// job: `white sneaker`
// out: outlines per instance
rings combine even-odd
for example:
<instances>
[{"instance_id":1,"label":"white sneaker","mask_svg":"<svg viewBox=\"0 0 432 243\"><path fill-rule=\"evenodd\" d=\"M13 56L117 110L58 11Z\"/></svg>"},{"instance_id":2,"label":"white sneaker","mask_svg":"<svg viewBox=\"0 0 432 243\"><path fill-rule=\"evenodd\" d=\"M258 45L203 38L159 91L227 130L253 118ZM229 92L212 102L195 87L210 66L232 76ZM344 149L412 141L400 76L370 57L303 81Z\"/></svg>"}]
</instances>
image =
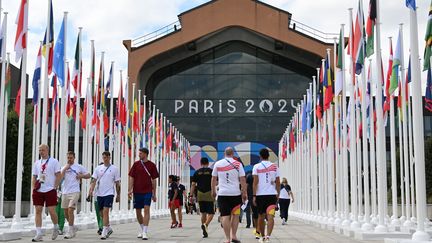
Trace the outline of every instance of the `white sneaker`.
<instances>
[{"instance_id":1,"label":"white sneaker","mask_svg":"<svg viewBox=\"0 0 432 243\"><path fill-rule=\"evenodd\" d=\"M107 238L107 229L105 228L102 230L101 237L100 239L102 240L106 240Z\"/></svg>"},{"instance_id":2,"label":"white sneaker","mask_svg":"<svg viewBox=\"0 0 432 243\"><path fill-rule=\"evenodd\" d=\"M282 221L282 225L286 225L286 221L283 217Z\"/></svg>"},{"instance_id":3,"label":"white sneaker","mask_svg":"<svg viewBox=\"0 0 432 243\"><path fill-rule=\"evenodd\" d=\"M270 242L270 238L268 237L265 238L265 243L269 243Z\"/></svg>"},{"instance_id":4,"label":"white sneaker","mask_svg":"<svg viewBox=\"0 0 432 243\"><path fill-rule=\"evenodd\" d=\"M142 238L142 233L139 233L137 236L137 238Z\"/></svg>"},{"instance_id":5,"label":"white sneaker","mask_svg":"<svg viewBox=\"0 0 432 243\"><path fill-rule=\"evenodd\" d=\"M264 243L264 237L260 237L258 241L260 243Z\"/></svg>"},{"instance_id":6,"label":"white sneaker","mask_svg":"<svg viewBox=\"0 0 432 243\"><path fill-rule=\"evenodd\" d=\"M53 229L52 236L52 240L54 240L58 237L59 233L59 229L55 227Z\"/></svg>"},{"instance_id":7,"label":"white sneaker","mask_svg":"<svg viewBox=\"0 0 432 243\"><path fill-rule=\"evenodd\" d=\"M39 242L43 241L43 238L42 234L36 234L34 238L32 238L32 242Z\"/></svg>"},{"instance_id":8,"label":"white sneaker","mask_svg":"<svg viewBox=\"0 0 432 243\"><path fill-rule=\"evenodd\" d=\"M142 235L142 240L148 240L148 236L146 232L143 232Z\"/></svg>"}]
</instances>

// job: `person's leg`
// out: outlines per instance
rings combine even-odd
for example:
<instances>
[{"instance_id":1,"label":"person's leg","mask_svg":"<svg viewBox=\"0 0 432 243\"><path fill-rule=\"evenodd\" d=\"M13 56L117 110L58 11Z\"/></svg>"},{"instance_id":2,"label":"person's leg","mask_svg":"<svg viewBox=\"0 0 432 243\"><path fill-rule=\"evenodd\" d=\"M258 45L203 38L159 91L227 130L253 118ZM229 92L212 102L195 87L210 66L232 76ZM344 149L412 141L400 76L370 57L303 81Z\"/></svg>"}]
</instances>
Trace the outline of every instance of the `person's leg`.
<instances>
[{"instance_id":1,"label":"person's leg","mask_svg":"<svg viewBox=\"0 0 432 243\"><path fill-rule=\"evenodd\" d=\"M64 208L62 209L65 216L65 218L68 222L69 227L71 225L70 222L69 213L69 209L68 208Z\"/></svg>"},{"instance_id":2,"label":"person's leg","mask_svg":"<svg viewBox=\"0 0 432 243\"><path fill-rule=\"evenodd\" d=\"M137 208L135 209L136 213L136 217L139 224L142 225L144 221L144 219L142 214L142 210L141 208Z\"/></svg>"},{"instance_id":3,"label":"person's leg","mask_svg":"<svg viewBox=\"0 0 432 243\"><path fill-rule=\"evenodd\" d=\"M288 199L287 201L286 212L286 216L287 214L286 220L288 220L288 214L290 203L290 199Z\"/></svg>"},{"instance_id":4,"label":"person's leg","mask_svg":"<svg viewBox=\"0 0 432 243\"><path fill-rule=\"evenodd\" d=\"M38 228L42 227L42 216L43 206L35 206L35 222L36 228Z\"/></svg>"},{"instance_id":5,"label":"person's leg","mask_svg":"<svg viewBox=\"0 0 432 243\"><path fill-rule=\"evenodd\" d=\"M73 226L74 226L74 212L75 208L70 207L69 209L65 209L65 215L67 211L67 213L68 223L70 227Z\"/></svg>"},{"instance_id":6,"label":"person's leg","mask_svg":"<svg viewBox=\"0 0 432 243\"><path fill-rule=\"evenodd\" d=\"M239 223L239 218L240 220L239 214L232 214L231 219L231 223L230 221L231 225L230 224L231 228L231 240L237 240L237 236L236 235Z\"/></svg>"},{"instance_id":7,"label":"person's leg","mask_svg":"<svg viewBox=\"0 0 432 243\"><path fill-rule=\"evenodd\" d=\"M48 209L51 219L51 220L54 225L58 225L58 217L56 211L56 206L49 206Z\"/></svg>"},{"instance_id":8,"label":"person's leg","mask_svg":"<svg viewBox=\"0 0 432 243\"><path fill-rule=\"evenodd\" d=\"M225 236L227 241L230 242L231 224L231 216L229 215L227 216L221 216L221 220ZM238 214L237 217L234 217L238 219Z\"/></svg>"},{"instance_id":9,"label":"person's leg","mask_svg":"<svg viewBox=\"0 0 432 243\"><path fill-rule=\"evenodd\" d=\"M182 206L179 206L177 210L178 214L179 224L182 225Z\"/></svg>"},{"instance_id":10,"label":"person's leg","mask_svg":"<svg viewBox=\"0 0 432 243\"><path fill-rule=\"evenodd\" d=\"M207 213L201 212L201 224L205 224L207 219Z\"/></svg>"},{"instance_id":11,"label":"person's leg","mask_svg":"<svg viewBox=\"0 0 432 243\"><path fill-rule=\"evenodd\" d=\"M267 214L267 232L266 236L271 236L272 231L274 226L274 215L270 214Z\"/></svg>"},{"instance_id":12,"label":"person's leg","mask_svg":"<svg viewBox=\"0 0 432 243\"><path fill-rule=\"evenodd\" d=\"M102 211L103 226L106 227L110 226L109 225L109 212L110 208L106 207L104 207Z\"/></svg>"},{"instance_id":13,"label":"person's leg","mask_svg":"<svg viewBox=\"0 0 432 243\"><path fill-rule=\"evenodd\" d=\"M251 212L250 203L248 203L247 207L245 208L246 220L246 224L247 222L246 228L249 228L251 224Z\"/></svg>"},{"instance_id":14,"label":"person's leg","mask_svg":"<svg viewBox=\"0 0 432 243\"><path fill-rule=\"evenodd\" d=\"M264 225L265 214L259 214L258 217L257 224L257 228L263 238L265 235L265 223Z\"/></svg>"},{"instance_id":15,"label":"person's leg","mask_svg":"<svg viewBox=\"0 0 432 243\"><path fill-rule=\"evenodd\" d=\"M144 226L148 226L149 225L150 217L150 206L144 206L144 210L143 223Z\"/></svg>"},{"instance_id":16,"label":"person's leg","mask_svg":"<svg viewBox=\"0 0 432 243\"><path fill-rule=\"evenodd\" d=\"M174 205L171 205L170 209L170 213L172 221L172 227L175 223L176 225L177 220L176 222L175 208Z\"/></svg>"},{"instance_id":17,"label":"person's leg","mask_svg":"<svg viewBox=\"0 0 432 243\"><path fill-rule=\"evenodd\" d=\"M208 226L212 220L214 216L214 214L207 214L207 215L206 219L205 224Z\"/></svg>"}]
</instances>

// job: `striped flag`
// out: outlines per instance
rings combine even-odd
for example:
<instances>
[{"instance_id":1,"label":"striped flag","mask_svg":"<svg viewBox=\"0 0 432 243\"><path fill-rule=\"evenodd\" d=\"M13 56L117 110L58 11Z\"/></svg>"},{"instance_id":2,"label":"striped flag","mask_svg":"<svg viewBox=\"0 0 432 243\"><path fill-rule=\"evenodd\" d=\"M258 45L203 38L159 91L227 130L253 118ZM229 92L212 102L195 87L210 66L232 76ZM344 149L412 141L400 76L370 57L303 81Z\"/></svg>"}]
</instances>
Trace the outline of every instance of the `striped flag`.
<instances>
[{"instance_id":1,"label":"striped flag","mask_svg":"<svg viewBox=\"0 0 432 243\"><path fill-rule=\"evenodd\" d=\"M78 83L78 80L82 80L82 71L82 64L81 55L82 49L80 44L81 42L81 32L79 32L77 39L75 54L74 66L73 73L73 79L72 84L75 90L75 93L78 93L78 91L81 95L81 83Z\"/></svg>"},{"instance_id":2,"label":"striped flag","mask_svg":"<svg viewBox=\"0 0 432 243\"><path fill-rule=\"evenodd\" d=\"M50 13L49 22L48 24L50 29L48 39L47 41L47 35L48 25L45 33L43 42L42 53L44 57L48 58L48 74L52 74L53 62L53 58L54 32L53 13L53 11L52 0L50 0ZM46 52L47 47L48 49L48 45L50 45L48 55ZM60 81L60 76L59 79Z\"/></svg>"},{"instance_id":3,"label":"striped flag","mask_svg":"<svg viewBox=\"0 0 432 243\"><path fill-rule=\"evenodd\" d=\"M366 48L366 55L367 57L371 56L374 52L374 30L376 22L377 13L376 4L376 0L370 0L369 5L369 14L366 25L366 33L367 37Z\"/></svg>"},{"instance_id":4,"label":"striped flag","mask_svg":"<svg viewBox=\"0 0 432 243\"><path fill-rule=\"evenodd\" d=\"M40 46L38 53L35 68L33 76L32 84L33 92L33 97L32 101L33 105L37 105L38 101L39 89L39 81L41 77L41 48Z\"/></svg>"},{"instance_id":5,"label":"striped flag","mask_svg":"<svg viewBox=\"0 0 432 243\"><path fill-rule=\"evenodd\" d=\"M361 5L361 1L359 1L359 5L356 19L355 23L354 40L354 47L353 52L352 54L354 59L355 65L355 73L359 75L362 71L364 63L365 54L364 41L365 43L364 36L364 21L363 6Z\"/></svg>"},{"instance_id":6,"label":"striped flag","mask_svg":"<svg viewBox=\"0 0 432 243\"><path fill-rule=\"evenodd\" d=\"M343 69L344 69L342 61L342 55L344 55L344 47L345 41L344 43L344 38L342 35L342 28L341 28L339 37L339 41L337 53L337 58L335 87L335 94L336 96L339 95L343 88Z\"/></svg>"},{"instance_id":7,"label":"striped flag","mask_svg":"<svg viewBox=\"0 0 432 243\"><path fill-rule=\"evenodd\" d=\"M398 39L395 52L395 56L393 57L392 72L390 80L389 94L392 95L397 87L398 87L399 77L399 67L400 65L402 52L401 47L402 35L400 30L399 29Z\"/></svg>"},{"instance_id":8,"label":"striped flag","mask_svg":"<svg viewBox=\"0 0 432 243\"><path fill-rule=\"evenodd\" d=\"M392 42L390 38L390 52L388 64L387 74L385 88L385 93L386 97L385 102L383 108L383 113L386 114L390 109L390 101L392 97L392 96L389 91L390 85L390 81L392 72L393 60L393 53Z\"/></svg>"},{"instance_id":9,"label":"striped flag","mask_svg":"<svg viewBox=\"0 0 432 243\"><path fill-rule=\"evenodd\" d=\"M425 38L426 44L425 42L424 58L423 71L425 71L429 69L430 67L430 58L432 54L432 0L429 9L428 21L426 31Z\"/></svg>"}]
</instances>

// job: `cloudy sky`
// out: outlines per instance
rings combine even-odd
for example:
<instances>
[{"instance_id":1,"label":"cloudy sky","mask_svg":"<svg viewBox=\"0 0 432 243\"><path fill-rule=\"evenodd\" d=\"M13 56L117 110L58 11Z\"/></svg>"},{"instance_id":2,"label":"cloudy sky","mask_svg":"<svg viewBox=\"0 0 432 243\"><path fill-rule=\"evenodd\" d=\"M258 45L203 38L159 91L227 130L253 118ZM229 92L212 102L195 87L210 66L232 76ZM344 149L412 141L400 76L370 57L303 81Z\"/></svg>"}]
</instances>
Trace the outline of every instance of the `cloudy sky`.
<instances>
[{"instance_id":1,"label":"cloudy sky","mask_svg":"<svg viewBox=\"0 0 432 243\"><path fill-rule=\"evenodd\" d=\"M73 62L78 27L83 27L83 67L84 77L88 76L90 53L90 40L95 40L97 63L99 63L101 51L105 52L106 73L110 70L108 65L111 61L115 61L116 79L114 90L116 95L119 85L118 70L122 69L126 74L127 64L127 52L121 42L126 39L132 39L152 32L177 20L178 14L209 1L206 0L90 0L53 0L55 30L54 35L56 40L59 31L64 11L68 11L68 17L67 58ZM323 0L319 1L291 0L264 0L262 1L293 14L293 19L324 32L339 33L340 24L349 22L347 8L354 8L353 14L355 18L358 4L358 0ZM395 47L399 23L404 23L404 42L406 58L408 58L409 40L409 10L404 6L405 0L386 0L381 2L382 39L383 59L386 67L388 55L388 37L393 35ZM27 71L32 77L39 43L43 38L47 22L47 16L48 0L29 0L30 4L29 11L29 37ZM8 19L8 30L7 51L12 53L12 58L14 61L13 45L16 29L15 21L19 6L20 0L0 0L3 11L9 12ZM419 51L422 56L424 45L424 38L430 1L426 0L417 0L418 10L419 36ZM366 16L368 12L368 1L364 1L364 10ZM348 29L346 28L346 36L348 36Z\"/></svg>"}]
</instances>

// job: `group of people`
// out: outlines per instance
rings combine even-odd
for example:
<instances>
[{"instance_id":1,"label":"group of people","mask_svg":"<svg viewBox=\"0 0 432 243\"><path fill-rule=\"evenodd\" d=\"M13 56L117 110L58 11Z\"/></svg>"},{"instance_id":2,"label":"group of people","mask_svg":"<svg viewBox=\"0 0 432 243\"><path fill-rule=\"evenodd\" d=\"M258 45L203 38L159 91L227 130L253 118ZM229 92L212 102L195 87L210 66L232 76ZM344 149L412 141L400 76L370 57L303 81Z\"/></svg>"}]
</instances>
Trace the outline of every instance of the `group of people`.
<instances>
[{"instance_id":1,"label":"group of people","mask_svg":"<svg viewBox=\"0 0 432 243\"><path fill-rule=\"evenodd\" d=\"M291 201L294 202L294 197L290 187L287 182L286 178L283 178L281 186L280 180L279 169L277 165L269 161L269 150L265 148L260 150L260 162L254 165L251 173L249 173L247 177L242 163L234 158L234 152L233 148L227 147L224 153L225 157L214 164L213 169L209 167L209 162L207 158L201 158L201 165L202 167L195 172L192 178L192 182L191 193L197 189L197 198L201 215L201 225L202 233L204 238L208 238L208 227L215 213L215 209L214 202L217 197L217 207L220 211L221 223L225 236L227 242L239 243L241 241L237 237L237 231L242 210L246 212L247 222L246 228L249 228L251 224L250 215L252 210L253 224L255 228L254 233L259 242L270 242L270 237L273 230L275 213L279 208L282 220L282 224L285 225L288 218L288 208Z\"/></svg>"},{"instance_id":2,"label":"group of people","mask_svg":"<svg viewBox=\"0 0 432 243\"><path fill-rule=\"evenodd\" d=\"M294 201L291 189L284 177L281 186L278 165L269 161L269 151L265 149L260 149L260 157L261 161L253 166L251 176L246 177L245 171L242 163L235 159L233 148L229 147L225 149L225 157L217 162L210 168L208 158L201 158L201 168L194 173L190 192L190 197L197 199L201 218L201 228L203 237L208 238L208 228L215 214L215 203L216 198L226 242L238 243L237 233L240 212L244 210L248 215L252 209L253 221L256 235L260 242L269 242L274 225L275 211L280 208L284 225L288 217L288 209L290 202ZM107 151L102 153L103 162L95 168L92 175L82 166L77 163L74 152L68 151L67 156L67 162L62 168L58 160L49 156L47 145L43 144L39 146L40 160L36 160L32 173L32 180L33 190L32 197L35 208L35 216L36 234L32 241L37 242L43 240L42 225L42 212L44 205L48 209L53 225L52 241L56 239L60 232L59 219L58 214L63 214L70 225L63 238L70 239L76 236L77 228L74 224L74 214L80 195L80 185L82 179L92 179L86 200L90 202L94 199L99 228L98 233L102 240L109 238L113 231L110 225L109 214L114 202L120 202L120 170L111 163L111 154ZM139 160L135 161L129 171L129 182L128 193L129 199L133 199L133 205L140 228L138 238L149 240L148 229L150 218L150 206L152 201L156 202L156 190L159 173L155 164L148 159L149 152L147 148L140 148L138 154ZM170 212L172 221L171 228L182 227L182 212L183 200L186 196L186 187L180 183L180 177L170 174L168 195ZM247 227L251 227L249 219ZM178 222L176 215L176 210L178 214Z\"/></svg>"}]
</instances>

